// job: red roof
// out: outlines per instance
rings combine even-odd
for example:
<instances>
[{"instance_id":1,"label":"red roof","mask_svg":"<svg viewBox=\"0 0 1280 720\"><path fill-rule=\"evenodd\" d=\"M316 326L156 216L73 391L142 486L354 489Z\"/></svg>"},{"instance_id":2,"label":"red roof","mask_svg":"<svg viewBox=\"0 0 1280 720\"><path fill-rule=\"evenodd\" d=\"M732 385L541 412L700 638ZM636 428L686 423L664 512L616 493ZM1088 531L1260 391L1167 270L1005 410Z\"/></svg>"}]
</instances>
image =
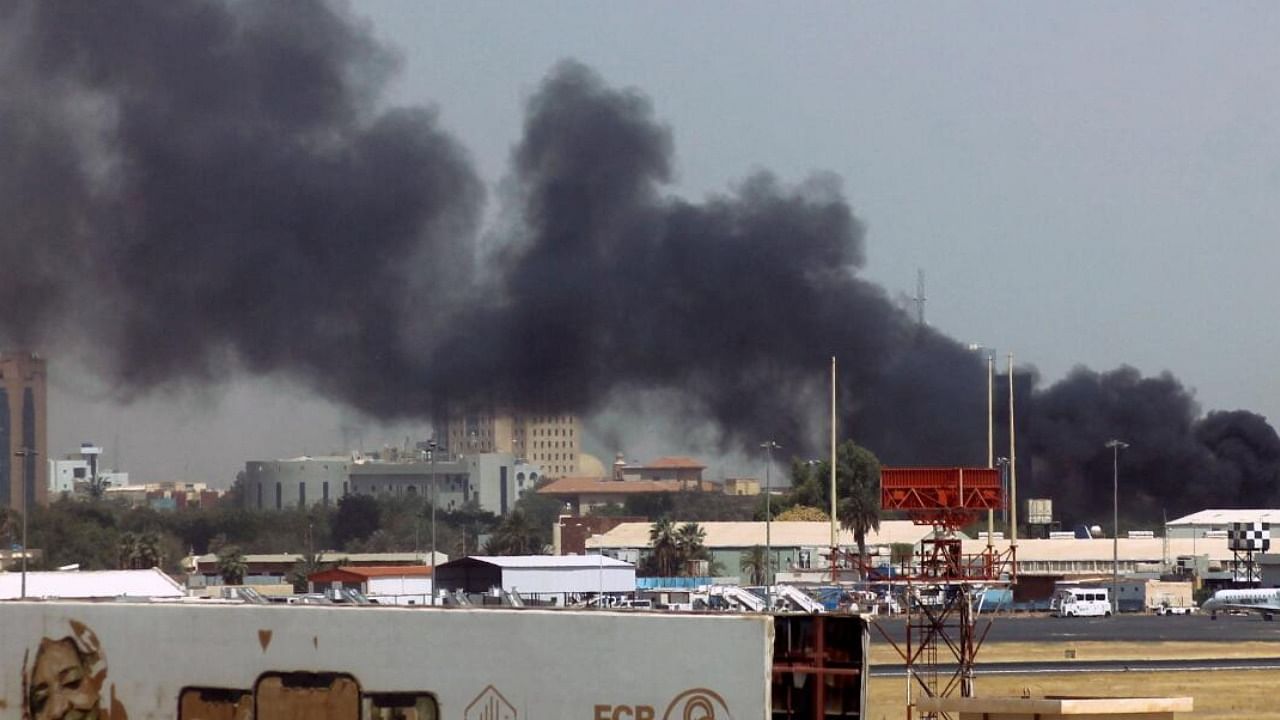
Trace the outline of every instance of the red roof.
<instances>
[{"instance_id":1,"label":"red roof","mask_svg":"<svg viewBox=\"0 0 1280 720\"><path fill-rule=\"evenodd\" d=\"M706 466L691 458L682 456L666 456L657 459L648 464L637 466L641 468L682 469L705 469Z\"/></svg>"},{"instance_id":2,"label":"red roof","mask_svg":"<svg viewBox=\"0 0 1280 720\"><path fill-rule=\"evenodd\" d=\"M553 481L537 490L538 494L555 495L670 493L686 490L700 490L706 492L715 492L720 489L715 483L704 480L699 482L674 480L635 480L615 481L592 477L565 477Z\"/></svg>"},{"instance_id":3,"label":"red roof","mask_svg":"<svg viewBox=\"0 0 1280 720\"><path fill-rule=\"evenodd\" d=\"M430 577L432 573L432 567L423 565L406 565L390 566L382 565L380 566L344 566L314 573L308 576L308 581L319 582L328 582L337 581L352 582L369 579L375 577Z\"/></svg>"}]
</instances>

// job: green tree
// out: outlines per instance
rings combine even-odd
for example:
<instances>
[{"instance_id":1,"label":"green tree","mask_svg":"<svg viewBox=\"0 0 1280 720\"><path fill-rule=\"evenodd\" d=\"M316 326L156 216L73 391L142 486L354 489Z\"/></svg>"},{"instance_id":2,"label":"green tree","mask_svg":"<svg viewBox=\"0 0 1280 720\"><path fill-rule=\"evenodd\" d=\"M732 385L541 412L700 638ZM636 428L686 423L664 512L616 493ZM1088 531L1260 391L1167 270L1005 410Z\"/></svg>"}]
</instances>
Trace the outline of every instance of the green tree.
<instances>
[{"instance_id":1,"label":"green tree","mask_svg":"<svg viewBox=\"0 0 1280 720\"><path fill-rule=\"evenodd\" d=\"M742 553L739 562L741 572L746 573L749 585L765 585L769 560L764 546L757 545Z\"/></svg>"},{"instance_id":2,"label":"green tree","mask_svg":"<svg viewBox=\"0 0 1280 720\"><path fill-rule=\"evenodd\" d=\"M511 512L500 524L484 549L486 554L495 555L519 555L542 554L545 546L541 541L541 535L521 509L516 509Z\"/></svg>"},{"instance_id":3,"label":"green tree","mask_svg":"<svg viewBox=\"0 0 1280 720\"><path fill-rule=\"evenodd\" d=\"M794 505L783 512L776 515L774 521L793 521L814 522L827 521L830 519L826 512L818 508L806 505Z\"/></svg>"},{"instance_id":4,"label":"green tree","mask_svg":"<svg viewBox=\"0 0 1280 720\"><path fill-rule=\"evenodd\" d=\"M843 527L852 532L864 565L867 557L866 538L868 532L879 529L881 516L880 499L880 463L873 453L851 441L847 441L838 446L836 475L837 483L837 517Z\"/></svg>"},{"instance_id":5,"label":"green tree","mask_svg":"<svg viewBox=\"0 0 1280 720\"><path fill-rule=\"evenodd\" d=\"M131 532L125 532L119 535L117 542L117 569L133 569L137 567L138 549L138 536Z\"/></svg>"},{"instance_id":6,"label":"green tree","mask_svg":"<svg viewBox=\"0 0 1280 720\"><path fill-rule=\"evenodd\" d=\"M333 519L332 533L335 544L344 549L354 541L363 541L379 529L382 520L381 511L377 499L370 495L349 494L339 500L336 514Z\"/></svg>"},{"instance_id":7,"label":"green tree","mask_svg":"<svg viewBox=\"0 0 1280 720\"><path fill-rule=\"evenodd\" d=\"M680 526L676 533L676 539L678 554L677 574L682 575L689 574L689 562L696 560L710 560L710 554L705 545L706 531L693 521Z\"/></svg>"},{"instance_id":8,"label":"green tree","mask_svg":"<svg viewBox=\"0 0 1280 720\"><path fill-rule=\"evenodd\" d=\"M670 577L675 575L675 569L679 561L679 543L676 526L669 518L664 517L652 524L649 535L650 544L651 570L660 577Z\"/></svg>"},{"instance_id":9,"label":"green tree","mask_svg":"<svg viewBox=\"0 0 1280 720\"><path fill-rule=\"evenodd\" d=\"M242 585L247 571L247 564L243 554L237 546L227 546L222 548L218 558L218 570L225 585Z\"/></svg>"}]
</instances>

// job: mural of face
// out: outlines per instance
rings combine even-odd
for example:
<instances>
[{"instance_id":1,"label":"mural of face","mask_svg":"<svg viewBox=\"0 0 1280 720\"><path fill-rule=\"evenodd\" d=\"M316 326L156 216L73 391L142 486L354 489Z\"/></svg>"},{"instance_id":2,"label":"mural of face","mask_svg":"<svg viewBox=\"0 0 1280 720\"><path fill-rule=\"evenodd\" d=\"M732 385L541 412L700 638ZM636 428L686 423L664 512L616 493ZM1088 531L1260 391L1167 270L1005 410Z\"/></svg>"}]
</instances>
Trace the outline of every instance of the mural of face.
<instances>
[{"instance_id":1,"label":"mural of face","mask_svg":"<svg viewBox=\"0 0 1280 720\"><path fill-rule=\"evenodd\" d=\"M45 638L41 642L32 665L27 698L27 717L31 720L99 720L100 676L93 675L90 660L82 656L71 637L56 641Z\"/></svg>"}]
</instances>

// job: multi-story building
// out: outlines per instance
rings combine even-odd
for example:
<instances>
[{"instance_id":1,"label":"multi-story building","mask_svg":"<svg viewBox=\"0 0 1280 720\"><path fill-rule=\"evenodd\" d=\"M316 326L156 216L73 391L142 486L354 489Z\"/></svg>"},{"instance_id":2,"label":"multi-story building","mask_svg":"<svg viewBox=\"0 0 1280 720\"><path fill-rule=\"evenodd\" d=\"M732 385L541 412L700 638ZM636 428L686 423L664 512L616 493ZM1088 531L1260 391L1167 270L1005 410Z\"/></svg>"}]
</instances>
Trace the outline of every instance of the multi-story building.
<instances>
[{"instance_id":1,"label":"multi-story building","mask_svg":"<svg viewBox=\"0 0 1280 720\"><path fill-rule=\"evenodd\" d=\"M453 415L445 421L445 438L449 452L457 457L486 453L508 453L521 460L541 467L544 476L551 478L578 475L582 470L581 464L582 422L578 416L571 414L512 413L503 411L478 410Z\"/></svg>"},{"instance_id":2,"label":"multi-story building","mask_svg":"<svg viewBox=\"0 0 1280 720\"><path fill-rule=\"evenodd\" d=\"M0 459L0 506L21 509L28 504L43 503L47 500L47 446L47 411L46 368L44 359L33 353L0 353Z\"/></svg>"},{"instance_id":3,"label":"multi-story building","mask_svg":"<svg viewBox=\"0 0 1280 720\"><path fill-rule=\"evenodd\" d=\"M79 451L65 456L61 459L51 459L47 460L48 482L48 492L50 496L64 496L90 494L96 481L102 489L128 485L128 473L101 469L100 462L103 450L92 443L81 443Z\"/></svg>"},{"instance_id":4,"label":"multi-story building","mask_svg":"<svg viewBox=\"0 0 1280 720\"><path fill-rule=\"evenodd\" d=\"M532 488L539 478L538 468L517 462L511 453L488 453L434 460L409 456L392 460L373 459L359 456L306 457L282 460L247 462L243 480L244 502L249 509L277 510L333 504L347 494L434 497L438 508L444 510L456 509L473 500L483 509L498 514L510 512L520 495Z\"/></svg>"}]
</instances>

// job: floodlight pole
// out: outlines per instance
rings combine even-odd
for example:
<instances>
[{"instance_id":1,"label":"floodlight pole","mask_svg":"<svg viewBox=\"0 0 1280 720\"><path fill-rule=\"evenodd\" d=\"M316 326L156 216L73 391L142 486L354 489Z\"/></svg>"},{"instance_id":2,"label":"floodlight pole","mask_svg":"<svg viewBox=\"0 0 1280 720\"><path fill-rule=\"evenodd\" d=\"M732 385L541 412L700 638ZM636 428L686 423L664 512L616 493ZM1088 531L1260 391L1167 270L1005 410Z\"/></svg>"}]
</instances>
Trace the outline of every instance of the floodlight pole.
<instances>
[{"instance_id":1,"label":"floodlight pole","mask_svg":"<svg viewBox=\"0 0 1280 720\"><path fill-rule=\"evenodd\" d=\"M772 451L782 447L773 440L767 440L759 446L766 450L767 457L766 474L766 570L765 574L767 611L771 613L773 609L772 600L773 570L771 542L771 477Z\"/></svg>"},{"instance_id":2,"label":"floodlight pole","mask_svg":"<svg viewBox=\"0 0 1280 720\"><path fill-rule=\"evenodd\" d=\"M1127 443L1117 439L1112 439L1106 443L1105 447L1113 449L1113 580L1112 599L1113 612L1118 618L1119 610L1118 599L1119 591L1118 555L1118 451L1130 447Z\"/></svg>"},{"instance_id":3,"label":"floodlight pole","mask_svg":"<svg viewBox=\"0 0 1280 720\"><path fill-rule=\"evenodd\" d=\"M21 540L22 549L20 591L20 599L26 599L28 544L27 530L29 509L30 511L28 476L31 472L30 467L31 459L39 454L35 449L28 447L23 447L15 451L15 456L23 458L22 493L22 511Z\"/></svg>"},{"instance_id":4,"label":"floodlight pole","mask_svg":"<svg viewBox=\"0 0 1280 720\"><path fill-rule=\"evenodd\" d=\"M435 561L437 557L436 552L436 515L437 493L437 482L435 469L436 453L439 445L434 438L428 442L430 466L430 473L431 491L430 495L431 509L431 520L430 543L432 584L431 603L433 607L436 603L436 590Z\"/></svg>"}]
</instances>

